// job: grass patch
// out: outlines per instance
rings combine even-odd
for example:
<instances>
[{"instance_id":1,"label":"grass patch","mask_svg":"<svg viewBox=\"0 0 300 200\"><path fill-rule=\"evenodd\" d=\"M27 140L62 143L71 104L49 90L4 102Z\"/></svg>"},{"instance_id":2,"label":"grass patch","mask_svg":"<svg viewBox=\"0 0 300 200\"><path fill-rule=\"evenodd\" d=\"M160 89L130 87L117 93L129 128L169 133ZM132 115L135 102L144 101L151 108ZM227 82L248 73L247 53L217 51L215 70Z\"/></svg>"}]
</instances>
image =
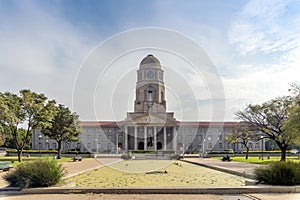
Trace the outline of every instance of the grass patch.
<instances>
[{"instance_id":1,"label":"grass patch","mask_svg":"<svg viewBox=\"0 0 300 200\"><path fill-rule=\"evenodd\" d=\"M243 186L247 179L233 175L217 171L196 165L179 161L139 160L131 160L112 164L111 166L102 168L68 179L67 182L76 182L76 185L80 187L156 187L185 186L205 186L209 187L228 186ZM145 172L148 168L150 172Z\"/></svg>"},{"instance_id":2,"label":"grass patch","mask_svg":"<svg viewBox=\"0 0 300 200\"><path fill-rule=\"evenodd\" d=\"M242 162L257 164L268 164L273 162L280 161L281 156L269 156L269 160L268 158L267 155L266 157L265 155L263 160L261 159L257 156L249 156L248 159L245 159L245 156L232 156L231 158L233 161ZM288 161L300 162L298 156L288 156L287 158L287 162ZM215 159L221 160L222 157L212 157Z\"/></svg>"},{"instance_id":3,"label":"grass patch","mask_svg":"<svg viewBox=\"0 0 300 200\"><path fill-rule=\"evenodd\" d=\"M18 161L18 157L16 156L0 156L0 161L9 161L11 165L15 167L20 164ZM22 158L22 162L31 161L33 161L42 157L29 157L23 156ZM63 157L60 159L56 161L60 163L64 162L67 162L72 160L72 158L68 157ZM42 156L43 158L46 157L50 157L48 156Z\"/></svg>"}]
</instances>

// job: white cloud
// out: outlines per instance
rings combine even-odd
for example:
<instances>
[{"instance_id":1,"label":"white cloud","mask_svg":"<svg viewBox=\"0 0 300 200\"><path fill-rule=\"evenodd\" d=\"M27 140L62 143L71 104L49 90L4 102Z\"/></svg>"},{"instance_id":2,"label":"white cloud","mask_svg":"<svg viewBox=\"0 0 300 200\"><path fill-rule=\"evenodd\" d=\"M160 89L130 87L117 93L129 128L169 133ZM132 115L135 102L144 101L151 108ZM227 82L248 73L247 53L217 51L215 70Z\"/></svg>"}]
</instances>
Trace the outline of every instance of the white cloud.
<instances>
[{"instance_id":1,"label":"white cloud","mask_svg":"<svg viewBox=\"0 0 300 200\"><path fill-rule=\"evenodd\" d=\"M296 13L290 14L286 8L295 4L297 5L297 2L293 1L265 1L251 0L236 16L236 20L232 24L228 35L230 43L237 46L237 50L241 55L260 53L270 53L278 51L289 50L292 48L296 47L300 44L295 43L299 37L299 29L293 18L299 18L300 14Z\"/></svg>"}]
</instances>

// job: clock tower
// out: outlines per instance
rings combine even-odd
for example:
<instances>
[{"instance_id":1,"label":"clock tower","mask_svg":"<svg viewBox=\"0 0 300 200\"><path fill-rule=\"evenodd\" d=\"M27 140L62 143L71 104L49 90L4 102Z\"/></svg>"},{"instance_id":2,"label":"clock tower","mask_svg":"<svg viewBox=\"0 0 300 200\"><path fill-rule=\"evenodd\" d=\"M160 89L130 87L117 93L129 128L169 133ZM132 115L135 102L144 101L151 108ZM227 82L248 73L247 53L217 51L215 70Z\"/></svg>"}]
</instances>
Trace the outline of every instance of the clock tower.
<instances>
[{"instance_id":1,"label":"clock tower","mask_svg":"<svg viewBox=\"0 0 300 200\"><path fill-rule=\"evenodd\" d=\"M137 71L136 94L136 98L134 102L134 112L127 112L127 118L121 122L123 127L125 140L124 145L126 150L160 150L177 149L177 123L173 112L166 112L165 90L163 76L164 72L158 59L149 53L141 62Z\"/></svg>"},{"instance_id":2,"label":"clock tower","mask_svg":"<svg viewBox=\"0 0 300 200\"><path fill-rule=\"evenodd\" d=\"M136 95L136 99L134 103L134 113L164 113L166 112L165 89L163 79L163 70L161 69L161 65L158 59L150 54L144 58L141 62L139 68L137 72Z\"/></svg>"}]
</instances>

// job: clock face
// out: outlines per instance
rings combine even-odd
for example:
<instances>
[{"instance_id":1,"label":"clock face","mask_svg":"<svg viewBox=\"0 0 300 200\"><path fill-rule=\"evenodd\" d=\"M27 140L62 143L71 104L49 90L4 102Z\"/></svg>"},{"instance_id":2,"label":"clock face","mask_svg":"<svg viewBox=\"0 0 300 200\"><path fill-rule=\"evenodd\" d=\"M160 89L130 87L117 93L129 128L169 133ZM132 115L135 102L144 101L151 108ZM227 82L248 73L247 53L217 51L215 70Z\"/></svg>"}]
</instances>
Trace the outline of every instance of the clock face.
<instances>
[{"instance_id":1,"label":"clock face","mask_svg":"<svg viewBox=\"0 0 300 200\"><path fill-rule=\"evenodd\" d=\"M152 71L148 71L147 74L148 79L149 78L153 78L154 76L154 72Z\"/></svg>"}]
</instances>

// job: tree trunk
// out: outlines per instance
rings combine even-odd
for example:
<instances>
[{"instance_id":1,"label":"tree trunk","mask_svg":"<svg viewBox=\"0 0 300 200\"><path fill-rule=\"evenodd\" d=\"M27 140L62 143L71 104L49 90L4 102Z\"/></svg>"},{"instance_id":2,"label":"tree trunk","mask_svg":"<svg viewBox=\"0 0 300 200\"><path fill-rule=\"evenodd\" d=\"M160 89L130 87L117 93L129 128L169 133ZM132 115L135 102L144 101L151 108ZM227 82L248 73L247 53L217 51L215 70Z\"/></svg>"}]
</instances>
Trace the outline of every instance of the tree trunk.
<instances>
[{"instance_id":1,"label":"tree trunk","mask_svg":"<svg viewBox=\"0 0 300 200\"><path fill-rule=\"evenodd\" d=\"M249 148L246 148L246 160L248 160Z\"/></svg>"},{"instance_id":2,"label":"tree trunk","mask_svg":"<svg viewBox=\"0 0 300 200\"><path fill-rule=\"evenodd\" d=\"M287 146L283 146L281 149L281 160L279 160L285 162L286 160L286 154Z\"/></svg>"},{"instance_id":3,"label":"tree trunk","mask_svg":"<svg viewBox=\"0 0 300 200\"><path fill-rule=\"evenodd\" d=\"M58 154L57 159L61 159L61 146L62 142L60 139L58 142Z\"/></svg>"},{"instance_id":4,"label":"tree trunk","mask_svg":"<svg viewBox=\"0 0 300 200\"><path fill-rule=\"evenodd\" d=\"M23 149L17 149L18 161L21 162L22 162L22 153Z\"/></svg>"}]
</instances>

